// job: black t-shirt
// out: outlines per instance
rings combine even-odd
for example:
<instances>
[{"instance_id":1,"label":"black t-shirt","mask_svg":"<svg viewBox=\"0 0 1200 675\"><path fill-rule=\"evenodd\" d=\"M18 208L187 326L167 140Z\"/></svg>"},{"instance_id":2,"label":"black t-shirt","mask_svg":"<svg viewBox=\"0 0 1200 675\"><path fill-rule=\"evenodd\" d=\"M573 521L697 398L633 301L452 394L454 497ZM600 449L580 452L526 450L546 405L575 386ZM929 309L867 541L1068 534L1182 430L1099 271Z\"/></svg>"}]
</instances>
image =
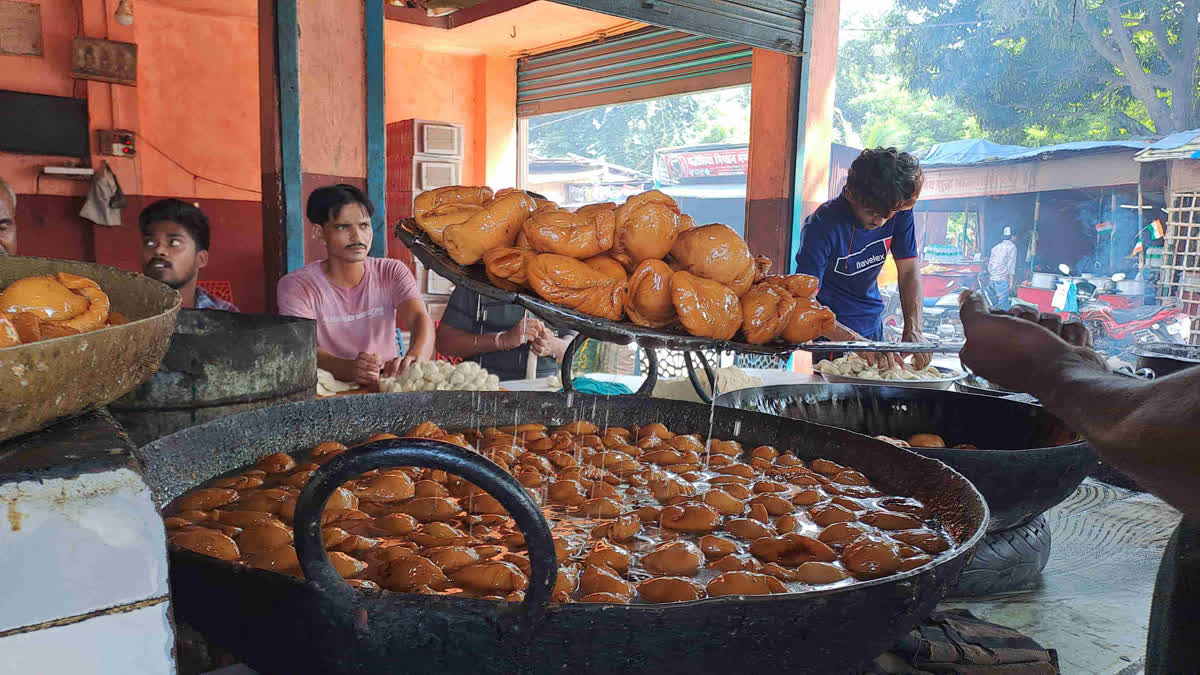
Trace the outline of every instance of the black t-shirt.
<instances>
[{"instance_id":1,"label":"black t-shirt","mask_svg":"<svg viewBox=\"0 0 1200 675\"><path fill-rule=\"evenodd\" d=\"M526 316L526 310L518 305L502 302L479 295L462 287L456 287L449 301L441 321L450 326L465 332L479 335L500 332L510 329ZM525 344L515 349L482 354L469 358L478 363L501 380L516 380L525 378L527 360L530 356L529 344ZM537 361L537 377L546 377L559 373L558 363L552 357L539 357Z\"/></svg>"}]
</instances>

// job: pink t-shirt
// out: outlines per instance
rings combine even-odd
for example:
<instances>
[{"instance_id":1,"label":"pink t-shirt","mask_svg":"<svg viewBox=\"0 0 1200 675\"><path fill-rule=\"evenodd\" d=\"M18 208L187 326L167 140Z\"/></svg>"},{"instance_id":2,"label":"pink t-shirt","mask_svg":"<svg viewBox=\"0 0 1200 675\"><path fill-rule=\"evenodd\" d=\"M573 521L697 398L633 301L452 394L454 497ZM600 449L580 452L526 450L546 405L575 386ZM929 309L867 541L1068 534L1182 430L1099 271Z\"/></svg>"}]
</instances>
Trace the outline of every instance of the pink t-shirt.
<instances>
[{"instance_id":1,"label":"pink t-shirt","mask_svg":"<svg viewBox=\"0 0 1200 675\"><path fill-rule=\"evenodd\" d=\"M317 324L317 338L320 348L339 358L354 359L361 352L373 353L385 361L398 357L395 309L404 301L420 297L413 275L401 261L387 258L368 257L364 277L354 288L344 289L333 284L322 269L321 261L313 262L285 276L278 282L277 299L280 314L316 320Z\"/></svg>"}]
</instances>

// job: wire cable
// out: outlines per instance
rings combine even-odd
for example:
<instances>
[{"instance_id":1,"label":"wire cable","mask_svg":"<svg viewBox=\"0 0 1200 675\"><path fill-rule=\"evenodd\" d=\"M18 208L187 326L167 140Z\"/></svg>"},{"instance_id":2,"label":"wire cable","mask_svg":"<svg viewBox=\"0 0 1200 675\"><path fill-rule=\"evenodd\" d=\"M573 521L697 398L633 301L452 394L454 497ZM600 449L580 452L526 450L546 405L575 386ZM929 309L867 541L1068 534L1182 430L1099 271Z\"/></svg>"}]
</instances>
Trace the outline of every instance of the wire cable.
<instances>
[{"instance_id":1,"label":"wire cable","mask_svg":"<svg viewBox=\"0 0 1200 675\"><path fill-rule=\"evenodd\" d=\"M184 166L160 148L144 135L137 133L138 137L162 156L177 167L192 176L194 180L199 179L207 182L245 192L261 195L261 190L249 189L214 179L195 173Z\"/></svg>"}]
</instances>

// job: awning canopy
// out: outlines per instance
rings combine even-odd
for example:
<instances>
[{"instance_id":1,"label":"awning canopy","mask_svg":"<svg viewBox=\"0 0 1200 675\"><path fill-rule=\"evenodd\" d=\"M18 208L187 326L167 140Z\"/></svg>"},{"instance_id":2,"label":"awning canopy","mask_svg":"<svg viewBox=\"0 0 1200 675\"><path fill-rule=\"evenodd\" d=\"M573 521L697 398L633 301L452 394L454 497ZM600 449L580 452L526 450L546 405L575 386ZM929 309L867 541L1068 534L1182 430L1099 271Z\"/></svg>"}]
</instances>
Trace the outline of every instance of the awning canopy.
<instances>
[{"instance_id":1,"label":"awning canopy","mask_svg":"<svg viewBox=\"0 0 1200 675\"><path fill-rule=\"evenodd\" d=\"M1171 134L1154 143L1135 155L1135 160L1139 162L1146 162L1176 159L1200 159L1200 129L1194 129Z\"/></svg>"}]
</instances>

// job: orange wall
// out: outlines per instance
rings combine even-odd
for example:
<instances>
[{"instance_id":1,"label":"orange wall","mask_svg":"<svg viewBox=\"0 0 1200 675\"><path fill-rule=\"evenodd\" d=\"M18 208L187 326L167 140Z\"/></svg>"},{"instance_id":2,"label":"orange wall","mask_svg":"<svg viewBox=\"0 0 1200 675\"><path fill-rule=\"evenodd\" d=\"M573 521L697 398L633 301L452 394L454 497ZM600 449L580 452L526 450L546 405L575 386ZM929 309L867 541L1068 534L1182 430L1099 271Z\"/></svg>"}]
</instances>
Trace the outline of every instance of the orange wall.
<instances>
[{"instance_id":1,"label":"orange wall","mask_svg":"<svg viewBox=\"0 0 1200 675\"><path fill-rule=\"evenodd\" d=\"M297 3L300 33L299 41L301 148L303 172L346 177L366 178L366 99L364 21L364 6L362 0L311 0Z\"/></svg>"}]
</instances>

